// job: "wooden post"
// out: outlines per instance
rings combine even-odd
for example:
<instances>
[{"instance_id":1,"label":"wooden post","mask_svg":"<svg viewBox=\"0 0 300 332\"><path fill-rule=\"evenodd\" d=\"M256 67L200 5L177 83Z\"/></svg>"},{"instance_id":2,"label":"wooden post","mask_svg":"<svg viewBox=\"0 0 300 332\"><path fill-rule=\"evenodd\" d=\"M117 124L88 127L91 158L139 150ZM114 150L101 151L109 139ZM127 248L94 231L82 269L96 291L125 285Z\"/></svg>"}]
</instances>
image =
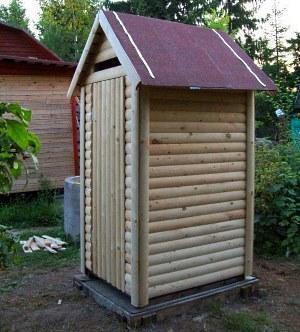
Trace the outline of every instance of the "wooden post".
<instances>
[{"instance_id":1,"label":"wooden post","mask_svg":"<svg viewBox=\"0 0 300 332\"><path fill-rule=\"evenodd\" d=\"M138 258L139 250L139 245L138 210L138 182L139 178L138 174L139 170L138 168L139 152L139 109L139 90L132 84L132 93L131 93L133 102L132 109L132 141L131 145L132 151L131 153L132 157L132 169L131 186L132 208L131 214L132 230L132 246L131 250L132 270L131 295L131 304L135 306L140 306L139 295L139 256Z\"/></svg>"},{"instance_id":2,"label":"wooden post","mask_svg":"<svg viewBox=\"0 0 300 332\"><path fill-rule=\"evenodd\" d=\"M83 87L81 88L80 103L80 242L81 264L81 272L85 274L85 216L85 185L84 181L85 177L85 88Z\"/></svg>"},{"instance_id":3,"label":"wooden post","mask_svg":"<svg viewBox=\"0 0 300 332\"><path fill-rule=\"evenodd\" d=\"M148 304L148 267L149 245L149 178L149 146L150 114L149 95L147 90L142 90L140 94L139 109L139 176L139 199L138 212L139 220L138 218L139 226L139 305L144 306Z\"/></svg>"},{"instance_id":4,"label":"wooden post","mask_svg":"<svg viewBox=\"0 0 300 332\"><path fill-rule=\"evenodd\" d=\"M145 92L139 93L139 91L133 88L132 93L132 183L131 189L132 223L132 248L131 252L132 258L132 272L131 295L131 301L132 305L140 307L144 306L148 304L148 227L149 183L149 101L148 96Z\"/></svg>"},{"instance_id":5,"label":"wooden post","mask_svg":"<svg viewBox=\"0 0 300 332\"><path fill-rule=\"evenodd\" d=\"M79 165L78 150L78 135L77 130L76 111L76 98L73 96L71 99L71 106L72 124L73 144L73 151L74 165L75 175L79 175L80 169Z\"/></svg>"},{"instance_id":6,"label":"wooden post","mask_svg":"<svg viewBox=\"0 0 300 332\"><path fill-rule=\"evenodd\" d=\"M255 98L255 93L252 91L247 93L247 164L246 187L247 192L246 197L246 214L245 237L245 278L251 276L253 272L253 252L254 230L254 202L255 168Z\"/></svg>"}]
</instances>

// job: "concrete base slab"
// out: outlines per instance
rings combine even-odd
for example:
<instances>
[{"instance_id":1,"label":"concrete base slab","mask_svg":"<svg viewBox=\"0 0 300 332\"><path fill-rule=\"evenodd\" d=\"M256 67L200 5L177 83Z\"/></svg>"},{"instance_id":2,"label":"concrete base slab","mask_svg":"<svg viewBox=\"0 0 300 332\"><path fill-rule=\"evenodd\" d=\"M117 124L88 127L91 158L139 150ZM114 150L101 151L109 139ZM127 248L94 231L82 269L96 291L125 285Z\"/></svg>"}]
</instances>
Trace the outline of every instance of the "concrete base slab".
<instances>
[{"instance_id":1,"label":"concrete base slab","mask_svg":"<svg viewBox=\"0 0 300 332\"><path fill-rule=\"evenodd\" d=\"M160 297L150 300L149 305L143 308L137 308L131 305L129 296L121 292L105 282L99 279L82 274L74 275L74 285L84 292L86 295L90 296L100 305L116 313L131 326L139 326L146 322L163 319L168 316L186 312L197 305L197 309L202 310L209 304L209 299L215 301L224 300L230 298L238 298L242 294L243 296L251 294L254 286L259 280L255 277L245 279L241 278L233 278L220 282Z\"/></svg>"}]
</instances>

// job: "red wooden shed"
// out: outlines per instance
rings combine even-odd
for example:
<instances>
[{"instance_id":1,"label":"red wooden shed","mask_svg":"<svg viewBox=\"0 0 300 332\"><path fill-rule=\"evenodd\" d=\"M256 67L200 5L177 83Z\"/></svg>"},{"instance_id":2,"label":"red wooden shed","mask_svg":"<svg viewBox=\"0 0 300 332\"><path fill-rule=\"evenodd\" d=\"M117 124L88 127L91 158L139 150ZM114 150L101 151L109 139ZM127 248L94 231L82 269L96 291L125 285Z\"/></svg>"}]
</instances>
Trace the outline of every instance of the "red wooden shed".
<instances>
[{"instance_id":1,"label":"red wooden shed","mask_svg":"<svg viewBox=\"0 0 300 332\"><path fill-rule=\"evenodd\" d=\"M41 138L42 147L39 156L39 171L35 170L28 161L29 176L27 185L25 178L18 180L14 187L12 192L34 191L40 189L40 179L44 178L50 181L54 188L63 188L64 178L75 174L76 154L76 139L73 135L73 127L77 127L72 118L71 100L66 97L68 87L75 68L73 63L62 61L58 56L43 45L27 32L23 30L0 22L0 101L11 102L18 102L24 107L31 109L33 113L31 125L31 129Z\"/></svg>"}]
</instances>

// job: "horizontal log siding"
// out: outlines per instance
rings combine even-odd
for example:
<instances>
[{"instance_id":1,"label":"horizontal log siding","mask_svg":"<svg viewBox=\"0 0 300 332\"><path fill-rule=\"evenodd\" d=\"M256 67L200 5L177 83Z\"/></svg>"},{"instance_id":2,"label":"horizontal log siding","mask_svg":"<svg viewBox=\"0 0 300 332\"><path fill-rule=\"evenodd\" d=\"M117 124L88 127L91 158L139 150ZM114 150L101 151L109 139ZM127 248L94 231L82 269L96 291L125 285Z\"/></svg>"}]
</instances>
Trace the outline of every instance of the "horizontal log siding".
<instances>
[{"instance_id":1,"label":"horizontal log siding","mask_svg":"<svg viewBox=\"0 0 300 332\"><path fill-rule=\"evenodd\" d=\"M150 146L149 217L149 296L154 297L243 274L244 264L245 209L246 187L245 177L246 167L246 93L206 92L184 92L160 91L155 89L151 91L150 108ZM126 203L126 286L130 289L131 275L130 257L131 241L130 206L131 202L130 185L131 170L130 147L131 138L126 133L126 174L127 178ZM126 113L127 128L130 128L130 112Z\"/></svg>"},{"instance_id":2,"label":"horizontal log siding","mask_svg":"<svg viewBox=\"0 0 300 332\"><path fill-rule=\"evenodd\" d=\"M92 177L92 212L93 216L92 221L92 272L96 275L117 288L123 291L125 290L125 229L125 208L124 204L125 190L124 120L124 76L93 83L93 112ZM86 206L90 202L86 201ZM86 143L86 149L89 147Z\"/></svg>"},{"instance_id":3,"label":"horizontal log siding","mask_svg":"<svg viewBox=\"0 0 300 332\"><path fill-rule=\"evenodd\" d=\"M28 183L25 177L20 178L14 185L12 192L23 192L40 190L40 178L43 177L51 182L51 185L55 188L63 188L65 178L74 174L73 144L72 135L71 108L70 102L66 96L71 77L16 75L0 75L0 100L8 102L19 102L22 106L32 110L32 119L30 127L40 137L42 145L41 150L38 156L40 169L36 170L31 160L26 161L28 172Z\"/></svg>"},{"instance_id":4,"label":"horizontal log siding","mask_svg":"<svg viewBox=\"0 0 300 332\"><path fill-rule=\"evenodd\" d=\"M128 118L131 117L132 110L131 105L131 85L129 80L126 76L125 83L125 121L128 122ZM127 238L129 237L131 240L131 228L132 222L130 217L131 213L131 205L127 204L125 208L125 216L127 227ZM131 270L131 254L128 250L126 251L127 246L130 242L125 238L125 262L127 266L130 266L130 272ZM125 152L126 168L131 169L131 164L128 163L128 160L131 160L131 154L127 151ZM131 178L126 176L125 187L126 192L131 192L130 186ZM130 285L126 282L125 278L125 274L124 272L125 289L126 293L131 294ZM125 132L125 136L131 138L131 127L126 126ZM123 236L125 237L125 231ZM131 274L131 272L128 273Z\"/></svg>"}]
</instances>

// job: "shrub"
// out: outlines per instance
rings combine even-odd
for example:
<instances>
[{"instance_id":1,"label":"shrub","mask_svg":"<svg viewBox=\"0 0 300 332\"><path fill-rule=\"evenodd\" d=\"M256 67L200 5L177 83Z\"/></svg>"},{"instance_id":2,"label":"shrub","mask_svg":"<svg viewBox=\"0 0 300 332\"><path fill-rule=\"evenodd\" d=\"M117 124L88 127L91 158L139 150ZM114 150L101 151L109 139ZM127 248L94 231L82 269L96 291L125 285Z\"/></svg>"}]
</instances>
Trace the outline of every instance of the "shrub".
<instances>
[{"instance_id":1,"label":"shrub","mask_svg":"<svg viewBox=\"0 0 300 332\"><path fill-rule=\"evenodd\" d=\"M0 225L0 270L8 267L9 264L14 263L12 264L17 264L19 260L19 257L17 253L17 243L13 236L9 233L6 227L2 225Z\"/></svg>"},{"instance_id":2,"label":"shrub","mask_svg":"<svg viewBox=\"0 0 300 332\"><path fill-rule=\"evenodd\" d=\"M40 140L35 134L28 129L32 114L30 110L26 109L15 103L8 103L0 102L0 193L5 193L11 190L14 180L20 177L25 169L24 164L24 160L31 157L35 164L37 163L36 155L40 149Z\"/></svg>"},{"instance_id":3,"label":"shrub","mask_svg":"<svg viewBox=\"0 0 300 332\"><path fill-rule=\"evenodd\" d=\"M257 148L256 155L256 210L255 235L256 249L259 253L274 254L286 254L287 256L300 253L300 217L299 213L300 209L300 151L292 145L288 144L279 144L276 146L270 147L262 146Z\"/></svg>"}]
</instances>

